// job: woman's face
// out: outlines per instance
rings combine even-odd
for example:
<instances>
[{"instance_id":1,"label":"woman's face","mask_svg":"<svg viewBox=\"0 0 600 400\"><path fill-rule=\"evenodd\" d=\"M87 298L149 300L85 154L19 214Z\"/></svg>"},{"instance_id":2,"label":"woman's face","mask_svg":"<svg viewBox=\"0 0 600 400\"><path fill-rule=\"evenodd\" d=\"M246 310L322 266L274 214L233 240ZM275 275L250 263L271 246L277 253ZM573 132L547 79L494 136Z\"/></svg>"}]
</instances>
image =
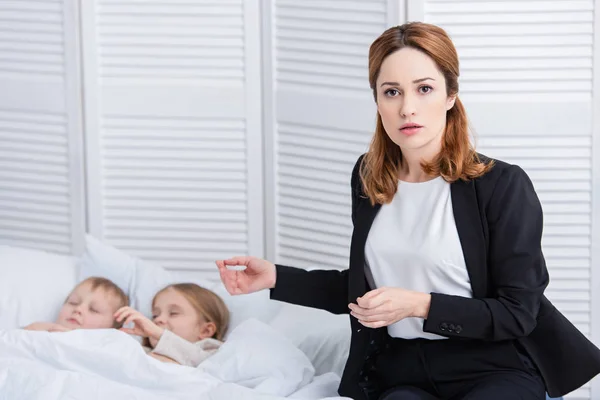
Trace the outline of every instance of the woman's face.
<instances>
[{"instance_id":1,"label":"woman's face","mask_svg":"<svg viewBox=\"0 0 600 400\"><path fill-rule=\"evenodd\" d=\"M445 79L432 58L417 49L407 47L393 53L384 59L377 81L377 107L385 130L390 139L401 148L403 152L423 151L436 154L439 150L446 123L446 113L454 105L455 97L447 96Z\"/></svg>"}]
</instances>

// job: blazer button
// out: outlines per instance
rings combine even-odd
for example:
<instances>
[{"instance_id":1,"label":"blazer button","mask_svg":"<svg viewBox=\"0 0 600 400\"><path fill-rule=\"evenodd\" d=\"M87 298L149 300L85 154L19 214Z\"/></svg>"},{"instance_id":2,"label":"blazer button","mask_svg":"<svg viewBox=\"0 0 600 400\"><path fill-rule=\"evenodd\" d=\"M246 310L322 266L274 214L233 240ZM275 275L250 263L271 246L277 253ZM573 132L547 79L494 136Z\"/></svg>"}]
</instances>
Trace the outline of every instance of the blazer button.
<instances>
[{"instance_id":1,"label":"blazer button","mask_svg":"<svg viewBox=\"0 0 600 400\"><path fill-rule=\"evenodd\" d=\"M449 324L449 330L450 332L454 332L456 328L457 327L453 324Z\"/></svg>"},{"instance_id":2,"label":"blazer button","mask_svg":"<svg viewBox=\"0 0 600 400\"><path fill-rule=\"evenodd\" d=\"M445 331L448 330L448 324L446 322L442 322L439 327L441 331Z\"/></svg>"},{"instance_id":3,"label":"blazer button","mask_svg":"<svg viewBox=\"0 0 600 400\"><path fill-rule=\"evenodd\" d=\"M458 334L460 334L462 330L463 329L461 325L457 325L455 329L455 332Z\"/></svg>"}]
</instances>

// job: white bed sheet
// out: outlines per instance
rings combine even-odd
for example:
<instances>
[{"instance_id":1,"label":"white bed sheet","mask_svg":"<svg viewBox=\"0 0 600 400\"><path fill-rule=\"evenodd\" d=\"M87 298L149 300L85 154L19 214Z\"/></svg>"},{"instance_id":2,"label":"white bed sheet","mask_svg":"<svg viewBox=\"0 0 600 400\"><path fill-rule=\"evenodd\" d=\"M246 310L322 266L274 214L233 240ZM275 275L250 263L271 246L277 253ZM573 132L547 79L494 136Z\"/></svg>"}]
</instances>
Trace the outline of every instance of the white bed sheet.
<instances>
[{"instance_id":1,"label":"white bed sheet","mask_svg":"<svg viewBox=\"0 0 600 400\"><path fill-rule=\"evenodd\" d=\"M232 331L227 341L217 353L197 368L193 368L160 362L148 356L134 338L115 330L80 330L63 333L34 332L19 330L0 331L0 399L38 400L107 399L139 400L190 399L208 399L215 400L248 399L280 400L284 398L307 399L345 399L336 395L339 378L336 374L330 373L315 377L313 368L307 357L286 338L264 323L251 319L242 323Z\"/></svg>"}]
</instances>

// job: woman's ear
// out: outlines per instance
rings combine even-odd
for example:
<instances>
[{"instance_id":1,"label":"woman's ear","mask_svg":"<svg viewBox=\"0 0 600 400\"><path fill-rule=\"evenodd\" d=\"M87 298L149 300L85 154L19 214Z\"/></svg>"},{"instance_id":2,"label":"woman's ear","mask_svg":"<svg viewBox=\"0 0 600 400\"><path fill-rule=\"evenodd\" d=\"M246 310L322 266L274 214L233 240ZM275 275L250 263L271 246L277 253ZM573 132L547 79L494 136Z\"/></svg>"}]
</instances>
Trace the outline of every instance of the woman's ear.
<instances>
[{"instance_id":1,"label":"woman's ear","mask_svg":"<svg viewBox=\"0 0 600 400\"><path fill-rule=\"evenodd\" d=\"M452 95L454 96L448 96L447 100L447 104L446 107L447 111L451 109L454 105L457 97L457 95Z\"/></svg>"},{"instance_id":2,"label":"woman's ear","mask_svg":"<svg viewBox=\"0 0 600 400\"><path fill-rule=\"evenodd\" d=\"M201 340L207 338L211 338L215 335L216 331L217 331L216 326L213 322L205 322L200 325L200 326L198 338Z\"/></svg>"}]
</instances>

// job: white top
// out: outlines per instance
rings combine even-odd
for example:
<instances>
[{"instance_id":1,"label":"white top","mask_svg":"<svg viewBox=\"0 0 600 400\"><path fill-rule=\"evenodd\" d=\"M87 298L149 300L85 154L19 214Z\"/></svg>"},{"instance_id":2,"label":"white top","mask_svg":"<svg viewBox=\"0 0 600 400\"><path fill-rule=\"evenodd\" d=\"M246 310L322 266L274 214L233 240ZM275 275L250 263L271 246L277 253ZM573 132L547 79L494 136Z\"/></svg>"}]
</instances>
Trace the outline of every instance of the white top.
<instances>
[{"instance_id":1,"label":"white top","mask_svg":"<svg viewBox=\"0 0 600 400\"><path fill-rule=\"evenodd\" d=\"M146 348L146 351L162 355L170 358L182 365L195 367L215 353L223 343L218 340L210 338L204 339L194 343L188 341L175 334L170 331L165 329L154 349Z\"/></svg>"},{"instance_id":2,"label":"white top","mask_svg":"<svg viewBox=\"0 0 600 400\"><path fill-rule=\"evenodd\" d=\"M366 272L367 279L371 287L397 287L427 293L435 292L472 298L472 290L454 218L449 184L441 176L429 181L417 183L399 181L398 190L390 204L383 204L371 227L365 246ZM387 327L389 336L410 339L414 338L443 339L446 337L423 332L423 318L407 318Z\"/></svg>"}]
</instances>

